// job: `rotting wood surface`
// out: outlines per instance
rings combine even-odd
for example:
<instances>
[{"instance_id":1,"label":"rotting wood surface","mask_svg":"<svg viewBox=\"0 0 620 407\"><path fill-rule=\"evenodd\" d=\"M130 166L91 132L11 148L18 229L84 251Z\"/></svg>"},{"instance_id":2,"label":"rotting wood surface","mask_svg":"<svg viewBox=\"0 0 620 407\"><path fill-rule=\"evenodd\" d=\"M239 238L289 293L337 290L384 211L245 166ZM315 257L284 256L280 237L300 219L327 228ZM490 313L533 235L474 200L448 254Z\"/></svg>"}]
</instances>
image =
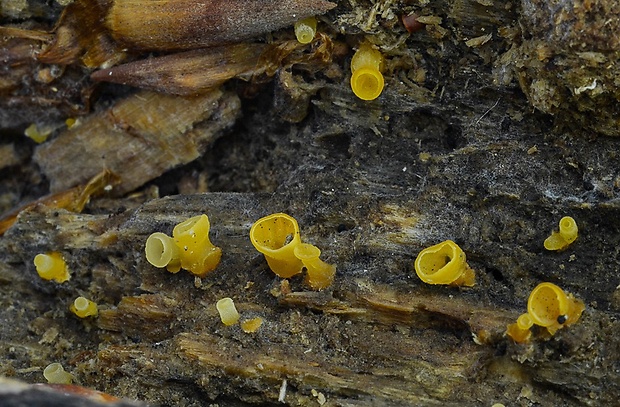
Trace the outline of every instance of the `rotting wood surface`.
<instances>
[{"instance_id":1,"label":"rotting wood surface","mask_svg":"<svg viewBox=\"0 0 620 407\"><path fill-rule=\"evenodd\" d=\"M557 40L539 47L546 34L532 26L538 15L526 13L530 0L509 6L499 1L434 2L424 5L379 1L340 6L328 16L330 36L355 46L362 35L387 53L387 87L381 98L368 104L355 99L348 88L346 59L336 59L329 74L287 67L269 87L241 103L243 118L194 162L152 182L165 193L217 191L148 200L150 187L126 198L93 200L84 215L38 206L21 213L16 224L0 240L0 298L1 304L0 374L31 382L42 382L41 370L50 362L60 362L76 376L77 383L116 395L166 405L221 405L274 404L281 398L290 405L388 406L421 405L613 405L620 395L620 341L618 337L620 242L618 142L609 138L585 139L592 129L614 135L614 83L592 87L591 76L616 57L613 49L584 54ZM320 247L326 260L339 266L334 286L323 292L308 291L298 276L286 283L275 277L247 239L250 225L261 216L282 210L298 218L304 239ZM211 217L213 242L224 250L222 264L202 281L185 272L174 275L150 266L144 258L144 240L155 231L170 233L174 224L203 212ZM586 302L582 320L547 339L540 330L531 345L516 345L502 335L506 326L524 311L529 291L542 281L552 281ZM464 248L470 265L477 273L477 285L470 289L428 286L419 281L412 269L414 257L423 248L451 238ZM4 201L20 200L14 190L26 190L42 176L21 151L25 141L10 141L17 146L2 169L12 176L1 179ZM34 255L50 250L61 250L69 264L73 278L62 286L39 280L32 264ZM580 228L578 240L561 254L544 251L542 243L563 215L573 215ZM225 296L233 297L243 319L260 316L265 322L255 334L221 324L214 303ZM81 293L101 304L100 319L83 321L71 316L67 305ZM395 16L412 11L425 16L425 31L408 37ZM563 1L558 11L569 24L599 11L599 2L586 12ZM9 128L22 120L9 113L24 96L12 96L0 115ZM28 79L21 64L5 80L9 89ZM55 93L30 101L55 105L66 102ZM66 147L69 158L81 153L75 143L62 144L66 135L52 142ZM57 163L58 181L72 170L71 159ZM69 70L57 86L61 93L76 83ZM590 61L569 66L554 76L554 61ZM291 110L304 112L296 125L282 121ZM555 114L554 118L533 111L533 107ZM24 165L14 176L15 159ZM53 106L49 116L60 115Z\"/></svg>"}]
</instances>

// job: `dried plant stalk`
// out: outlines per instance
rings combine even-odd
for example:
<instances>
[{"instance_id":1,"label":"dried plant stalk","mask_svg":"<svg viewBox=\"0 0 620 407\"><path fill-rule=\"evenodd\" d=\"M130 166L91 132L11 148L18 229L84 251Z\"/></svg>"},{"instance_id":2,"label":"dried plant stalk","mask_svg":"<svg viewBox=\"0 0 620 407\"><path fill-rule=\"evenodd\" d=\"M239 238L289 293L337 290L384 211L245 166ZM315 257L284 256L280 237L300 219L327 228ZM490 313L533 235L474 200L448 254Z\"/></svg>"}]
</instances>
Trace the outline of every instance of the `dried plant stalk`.
<instances>
[{"instance_id":1,"label":"dried plant stalk","mask_svg":"<svg viewBox=\"0 0 620 407\"><path fill-rule=\"evenodd\" d=\"M115 0L112 5L106 18L106 23L112 35L118 42L135 49L154 50L171 50L203 48L226 43L236 42L288 26L292 26L297 20L314 15L322 14L334 7L336 4L323 0L280 0L276 1L254 0L164 0L160 1L126 0Z\"/></svg>"},{"instance_id":2,"label":"dried plant stalk","mask_svg":"<svg viewBox=\"0 0 620 407\"><path fill-rule=\"evenodd\" d=\"M261 44L240 44L185 52L133 62L109 69L99 70L91 75L92 80L117 83L174 94L188 95L198 93L207 89L213 88L238 75L252 73L256 69L260 56L266 47Z\"/></svg>"}]
</instances>

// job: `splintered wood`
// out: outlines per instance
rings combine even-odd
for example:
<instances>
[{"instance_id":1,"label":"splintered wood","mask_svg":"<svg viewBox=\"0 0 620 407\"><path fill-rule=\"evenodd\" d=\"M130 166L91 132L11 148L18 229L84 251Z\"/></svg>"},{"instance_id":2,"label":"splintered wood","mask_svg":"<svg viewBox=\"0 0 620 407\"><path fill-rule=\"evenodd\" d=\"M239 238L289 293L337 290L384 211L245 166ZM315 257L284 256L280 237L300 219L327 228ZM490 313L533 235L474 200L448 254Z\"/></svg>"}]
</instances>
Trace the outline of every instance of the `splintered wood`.
<instances>
[{"instance_id":1,"label":"splintered wood","mask_svg":"<svg viewBox=\"0 0 620 407\"><path fill-rule=\"evenodd\" d=\"M239 115L240 102L236 95L215 90L203 95L184 97L164 95L148 92L140 92L121 101L108 109L83 119L82 123L64 131L56 139L39 147L35 153L35 159L51 182L51 191L56 192L86 181L104 169L109 169L121 178L121 184L114 190L120 194L133 190L175 166L187 163L199 157L212 142L223 134L223 130L231 126Z\"/></svg>"}]
</instances>

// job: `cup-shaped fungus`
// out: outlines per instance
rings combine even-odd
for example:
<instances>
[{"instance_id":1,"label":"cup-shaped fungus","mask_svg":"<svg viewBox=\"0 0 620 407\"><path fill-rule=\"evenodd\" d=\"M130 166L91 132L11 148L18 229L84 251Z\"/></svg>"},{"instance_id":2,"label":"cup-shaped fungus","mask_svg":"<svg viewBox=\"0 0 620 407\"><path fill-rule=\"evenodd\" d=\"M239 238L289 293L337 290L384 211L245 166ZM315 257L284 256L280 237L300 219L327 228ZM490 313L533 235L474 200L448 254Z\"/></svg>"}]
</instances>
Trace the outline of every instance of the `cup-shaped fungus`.
<instances>
[{"instance_id":1,"label":"cup-shaped fungus","mask_svg":"<svg viewBox=\"0 0 620 407\"><path fill-rule=\"evenodd\" d=\"M575 221L572 217L566 216L559 221L559 231L554 231L544 242L544 247L548 250L555 251L562 250L566 248L578 238L578 228Z\"/></svg>"},{"instance_id":2,"label":"cup-shaped fungus","mask_svg":"<svg viewBox=\"0 0 620 407\"><path fill-rule=\"evenodd\" d=\"M321 290L330 286L333 282L336 271L336 266L326 263L319 258L321 251L316 246L305 243L301 243L294 248L294 253L296 257L302 261L303 265L307 270L306 278L306 282L309 287L314 290Z\"/></svg>"},{"instance_id":3,"label":"cup-shaped fungus","mask_svg":"<svg viewBox=\"0 0 620 407\"><path fill-rule=\"evenodd\" d=\"M203 214L189 219L176 225L173 230L173 238L180 251L181 267L202 278L217 267L220 261L222 253L220 248L212 244L209 238L210 224L208 217Z\"/></svg>"},{"instance_id":4,"label":"cup-shaped fungus","mask_svg":"<svg viewBox=\"0 0 620 407\"><path fill-rule=\"evenodd\" d=\"M384 59L380 51L373 48L368 44L362 44L354 55L351 61L351 69L352 73L351 82L351 87L356 96L363 100L375 100L381 93L384 86L384 79L381 71L383 67Z\"/></svg>"},{"instance_id":5,"label":"cup-shaped fungus","mask_svg":"<svg viewBox=\"0 0 620 407\"><path fill-rule=\"evenodd\" d=\"M146 242L145 250L147 261L154 266L160 268L166 267L169 272L175 273L179 271L181 267L180 250L172 238L160 232L157 232L150 235Z\"/></svg>"},{"instance_id":6,"label":"cup-shaped fungus","mask_svg":"<svg viewBox=\"0 0 620 407\"><path fill-rule=\"evenodd\" d=\"M63 367L60 363L51 363L44 369L43 374L47 381L51 384L71 384L73 379L73 375L65 371Z\"/></svg>"},{"instance_id":7,"label":"cup-shaped fungus","mask_svg":"<svg viewBox=\"0 0 620 407\"><path fill-rule=\"evenodd\" d=\"M46 254L37 254L34 259L34 264L37 272L42 279L49 280L53 280L60 283L70 280L70 275L68 271L66 263L60 253L56 252L51 252Z\"/></svg>"},{"instance_id":8,"label":"cup-shaped fungus","mask_svg":"<svg viewBox=\"0 0 620 407\"><path fill-rule=\"evenodd\" d=\"M313 16L297 21L294 26L295 35L299 43L303 44L307 44L311 42L315 36L316 32L317 22L316 17Z\"/></svg>"},{"instance_id":9,"label":"cup-shaped fungus","mask_svg":"<svg viewBox=\"0 0 620 407\"><path fill-rule=\"evenodd\" d=\"M585 308L584 303L580 300L574 298L572 294L566 293L558 286L548 282L540 284L533 289L528 299L527 309L529 317L534 324L547 328L547 329L552 336L559 328L573 324L578 321Z\"/></svg>"},{"instance_id":10,"label":"cup-shaped fungus","mask_svg":"<svg viewBox=\"0 0 620 407\"><path fill-rule=\"evenodd\" d=\"M85 318L89 316L98 316L98 308L96 303L84 297L81 296L76 298L70 306L70 310L76 315L81 318Z\"/></svg>"},{"instance_id":11,"label":"cup-shaped fungus","mask_svg":"<svg viewBox=\"0 0 620 407\"><path fill-rule=\"evenodd\" d=\"M216 308L220 316L221 322L228 326L236 324L239 320L240 316L236 308L232 299L228 297L218 300L216 304Z\"/></svg>"},{"instance_id":12,"label":"cup-shaped fungus","mask_svg":"<svg viewBox=\"0 0 620 407\"><path fill-rule=\"evenodd\" d=\"M300 259L295 256L294 249L301 243L299 227L297 221L292 217L283 213L277 213L262 218L255 222L250 230L250 239L252 244L259 252L263 254L271 270L280 277L284 278L288 278L301 272L303 265Z\"/></svg>"},{"instance_id":13,"label":"cup-shaped fungus","mask_svg":"<svg viewBox=\"0 0 620 407\"><path fill-rule=\"evenodd\" d=\"M461 248L451 240L448 240L425 249L420 252L415 261L415 270L420 279L426 283L431 284L447 284L455 286L467 286L472 287L475 283L475 273L467 264L465 254Z\"/></svg>"},{"instance_id":14,"label":"cup-shaped fungus","mask_svg":"<svg viewBox=\"0 0 620 407\"><path fill-rule=\"evenodd\" d=\"M506 334L512 338L515 342L519 343L523 343L528 342L531 337L531 332L530 328L532 327L533 323L528 313L524 313L518 318L516 323L508 325Z\"/></svg>"}]
</instances>

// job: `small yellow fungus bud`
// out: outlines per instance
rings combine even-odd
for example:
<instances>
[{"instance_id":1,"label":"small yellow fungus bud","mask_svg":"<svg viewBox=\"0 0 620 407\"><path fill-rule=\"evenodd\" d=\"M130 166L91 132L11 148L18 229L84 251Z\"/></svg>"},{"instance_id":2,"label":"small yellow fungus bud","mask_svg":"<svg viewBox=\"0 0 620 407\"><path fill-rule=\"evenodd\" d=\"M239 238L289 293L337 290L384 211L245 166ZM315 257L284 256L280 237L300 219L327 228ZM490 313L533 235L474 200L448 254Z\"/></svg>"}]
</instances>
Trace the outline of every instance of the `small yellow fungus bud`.
<instances>
[{"instance_id":1,"label":"small yellow fungus bud","mask_svg":"<svg viewBox=\"0 0 620 407\"><path fill-rule=\"evenodd\" d=\"M300 259L296 258L293 250L301 243L299 227L297 221L292 217L283 213L277 213L262 218L253 224L250 230L250 239L253 245L259 252L263 254L271 270L280 277L284 278L288 278L301 272L303 265Z\"/></svg>"},{"instance_id":2,"label":"small yellow fungus bud","mask_svg":"<svg viewBox=\"0 0 620 407\"><path fill-rule=\"evenodd\" d=\"M307 269L306 282L313 290L321 290L330 286L333 282L336 271L336 266L326 263L319 258L321 251L315 246L310 244L302 243L294 248L294 253L297 258L301 260L304 266Z\"/></svg>"},{"instance_id":3,"label":"small yellow fungus bud","mask_svg":"<svg viewBox=\"0 0 620 407\"><path fill-rule=\"evenodd\" d=\"M584 303L580 300L576 299L570 294L565 293L561 288L551 283L546 282L540 284L534 288L529 297L527 307L529 316L534 324L545 327L552 336L559 329L577 322L585 308Z\"/></svg>"},{"instance_id":4,"label":"small yellow fungus bud","mask_svg":"<svg viewBox=\"0 0 620 407\"><path fill-rule=\"evenodd\" d=\"M263 319L259 317L255 317L257 318L249 319L245 320L240 323L241 329L246 333L253 333L257 331L263 323Z\"/></svg>"},{"instance_id":5,"label":"small yellow fungus bud","mask_svg":"<svg viewBox=\"0 0 620 407\"><path fill-rule=\"evenodd\" d=\"M544 247L548 250L555 251L562 250L566 248L578 238L578 228L576 222L572 217L566 216L561 219L559 223L559 232L553 232L544 242Z\"/></svg>"},{"instance_id":6,"label":"small yellow fungus bud","mask_svg":"<svg viewBox=\"0 0 620 407\"><path fill-rule=\"evenodd\" d=\"M52 132L52 129L48 128L44 129L39 129L37 125L33 123L25 130L24 134L30 138L38 144L45 142L49 136Z\"/></svg>"},{"instance_id":7,"label":"small yellow fungus bud","mask_svg":"<svg viewBox=\"0 0 620 407\"><path fill-rule=\"evenodd\" d=\"M70 309L74 314L81 318L85 318L89 316L97 316L98 312L98 308L96 303L82 296L76 298L72 304L71 303Z\"/></svg>"},{"instance_id":8,"label":"small yellow fungus bud","mask_svg":"<svg viewBox=\"0 0 620 407\"><path fill-rule=\"evenodd\" d=\"M150 235L146 242L145 251L147 261L154 266L160 268L166 267L169 272L175 273L179 271L181 266L180 250L173 239L165 234L160 232L157 232Z\"/></svg>"},{"instance_id":9,"label":"small yellow fungus bud","mask_svg":"<svg viewBox=\"0 0 620 407\"><path fill-rule=\"evenodd\" d=\"M39 254L34 257L34 264L37 272L42 279L49 280L53 280L60 283L70 280L70 276L65 262L61 254L57 252L51 252L46 254Z\"/></svg>"},{"instance_id":10,"label":"small yellow fungus bud","mask_svg":"<svg viewBox=\"0 0 620 407\"><path fill-rule=\"evenodd\" d=\"M65 371L63 367L60 363L51 363L44 369L43 374L46 380L51 384L71 384L73 379L73 375Z\"/></svg>"},{"instance_id":11,"label":"small yellow fungus bud","mask_svg":"<svg viewBox=\"0 0 620 407\"><path fill-rule=\"evenodd\" d=\"M210 225L209 218L203 214L189 219L176 225L173 231L174 240L180 251L181 267L187 270L198 277L203 278L217 267L221 259L222 252L220 248L212 244L209 238Z\"/></svg>"},{"instance_id":12,"label":"small yellow fungus bud","mask_svg":"<svg viewBox=\"0 0 620 407\"><path fill-rule=\"evenodd\" d=\"M219 313L221 320L225 325L230 326L235 324L239 321L240 316L236 308L232 299L228 297L221 299L216 303L216 307Z\"/></svg>"},{"instance_id":13,"label":"small yellow fungus bud","mask_svg":"<svg viewBox=\"0 0 620 407\"><path fill-rule=\"evenodd\" d=\"M317 22L316 17L313 16L297 21L294 26L295 34L298 41L302 44L307 44L311 42L315 36L316 32Z\"/></svg>"},{"instance_id":14,"label":"small yellow fungus bud","mask_svg":"<svg viewBox=\"0 0 620 407\"><path fill-rule=\"evenodd\" d=\"M351 60L351 69L352 73L351 82L351 87L356 96L363 100L375 100L381 93L384 86L384 79L381 73L384 61L383 56L380 51L374 49L368 44L362 44Z\"/></svg>"},{"instance_id":15,"label":"small yellow fungus bud","mask_svg":"<svg viewBox=\"0 0 620 407\"><path fill-rule=\"evenodd\" d=\"M420 279L426 283L431 284L447 284L455 286L467 286L472 287L475 283L475 273L467 264L465 254L459 246L451 240L447 240L434 246L425 249L420 252L415 261L415 270Z\"/></svg>"},{"instance_id":16,"label":"small yellow fungus bud","mask_svg":"<svg viewBox=\"0 0 620 407\"><path fill-rule=\"evenodd\" d=\"M517 343L525 343L529 341L531 337L531 332L530 328L532 327L533 323L528 313L524 313L518 318L516 323L508 325L506 333L509 336Z\"/></svg>"}]
</instances>

